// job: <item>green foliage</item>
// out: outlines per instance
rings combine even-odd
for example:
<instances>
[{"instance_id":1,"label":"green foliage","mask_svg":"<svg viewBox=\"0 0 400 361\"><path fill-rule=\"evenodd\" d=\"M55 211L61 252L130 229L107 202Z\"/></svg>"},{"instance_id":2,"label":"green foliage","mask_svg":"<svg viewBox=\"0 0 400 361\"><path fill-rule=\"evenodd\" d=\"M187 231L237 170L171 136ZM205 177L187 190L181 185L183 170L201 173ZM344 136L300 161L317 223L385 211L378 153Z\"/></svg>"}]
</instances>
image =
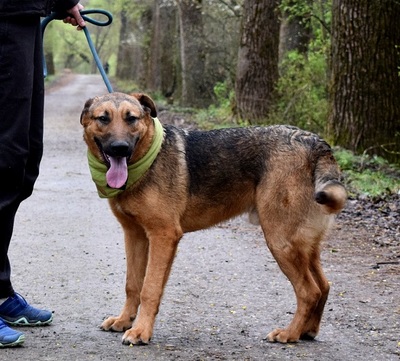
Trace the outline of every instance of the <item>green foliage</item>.
<instances>
[{"instance_id":1,"label":"green foliage","mask_svg":"<svg viewBox=\"0 0 400 361\"><path fill-rule=\"evenodd\" d=\"M61 71L65 68L75 69L76 71L84 73L89 73L90 69L90 61L91 57L86 40L85 36L82 31L78 31L74 28L59 21L52 21L51 36L55 37L57 40L52 42L52 48L56 72L57 73ZM46 36L48 36L48 30L46 30Z\"/></svg>"},{"instance_id":2,"label":"green foliage","mask_svg":"<svg viewBox=\"0 0 400 361\"><path fill-rule=\"evenodd\" d=\"M56 74L61 72L65 68L69 68L78 73L90 73L95 69L92 55L90 51L83 31L78 31L70 25L65 24L61 21L52 21L47 27L44 38L44 46L46 53L52 53L56 70ZM88 26L92 39L103 62L109 62L112 75L116 67L116 55L118 46L119 30L120 26L119 21L119 13L121 6L121 2L112 2L105 0L90 0L85 3L85 10L100 8L110 11L114 17L113 23L109 26L105 27L99 27L89 24ZM98 20L105 20L99 14ZM90 15L95 18L97 15Z\"/></svg>"},{"instance_id":3,"label":"green foliage","mask_svg":"<svg viewBox=\"0 0 400 361\"><path fill-rule=\"evenodd\" d=\"M289 17L302 17L311 28L312 36L306 54L295 51L288 52L280 62L280 77L277 84L277 101L271 113L267 123L281 123L294 125L323 135L328 114L328 57L330 45L330 38L327 30L330 25L331 12L330 1L288 0L283 0L281 4L281 11Z\"/></svg>"},{"instance_id":4,"label":"green foliage","mask_svg":"<svg viewBox=\"0 0 400 361\"><path fill-rule=\"evenodd\" d=\"M269 123L282 123L294 125L320 134L323 133L328 113L327 74L327 64L324 49L315 49L308 52L308 57L295 51L288 53L286 59L281 63L282 74L277 84L278 100L276 105L269 118Z\"/></svg>"},{"instance_id":5,"label":"green foliage","mask_svg":"<svg viewBox=\"0 0 400 361\"><path fill-rule=\"evenodd\" d=\"M139 89L137 85L131 80L125 80L117 79L113 79L113 83L115 84L115 91L126 93L140 92L139 91Z\"/></svg>"},{"instance_id":6,"label":"green foliage","mask_svg":"<svg viewBox=\"0 0 400 361\"><path fill-rule=\"evenodd\" d=\"M282 0L280 5L279 7L282 13L283 13L287 14L289 19L293 19L295 17L300 17L304 18L309 16L309 15L313 10L311 4L309 0L299 0L301 1L295 0L297 1L291 0Z\"/></svg>"},{"instance_id":7,"label":"green foliage","mask_svg":"<svg viewBox=\"0 0 400 361\"><path fill-rule=\"evenodd\" d=\"M342 170L345 184L349 192L354 195L361 194L369 196L381 196L387 194L400 193L400 167L389 163L384 159L380 157L367 155L357 156L353 153L347 150L341 149L335 149L335 157Z\"/></svg>"},{"instance_id":8,"label":"green foliage","mask_svg":"<svg viewBox=\"0 0 400 361\"><path fill-rule=\"evenodd\" d=\"M233 121L232 114L232 104L234 100L234 92L226 81L217 83L214 87L214 92L216 101L206 109L202 109L197 112L195 118L196 123L203 129L208 129L219 128L223 127L232 126Z\"/></svg>"}]
</instances>

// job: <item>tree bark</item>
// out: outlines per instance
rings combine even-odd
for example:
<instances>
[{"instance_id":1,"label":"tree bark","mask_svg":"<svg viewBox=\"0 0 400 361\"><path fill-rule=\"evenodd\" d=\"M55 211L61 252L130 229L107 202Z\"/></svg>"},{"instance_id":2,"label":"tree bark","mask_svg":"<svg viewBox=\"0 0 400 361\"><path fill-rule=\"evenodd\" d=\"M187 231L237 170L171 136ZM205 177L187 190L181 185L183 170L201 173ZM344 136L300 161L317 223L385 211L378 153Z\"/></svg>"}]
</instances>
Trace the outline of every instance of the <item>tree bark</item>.
<instances>
[{"instance_id":1,"label":"tree bark","mask_svg":"<svg viewBox=\"0 0 400 361\"><path fill-rule=\"evenodd\" d=\"M152 14L152 8L147 4L142 5L139 0L135 0L135 2L129 3L123 8L120 15L121 19L120 37L117 62L117 70L116 74L119 79L134 81L136 85L141 89L146 89L148 74L149 42ZM131 14L131 8L136 5L140 9L138 14Z\"/></svg>"},{"instance_id":2,"label":"tree bark","mask_svg":"<svg viewBox=\"0 0 400 361\"><path fill-rule=\"evenodd\" d=\"M236 78L236 110L239 117L252 123L257 123L267 118L274 98L274 92L276 83L278 79L279 39L279 29L280 25L277 10L278 0L245 0L243 7L243 16L241 30L241 39L238 56L238 62Z\"/></svg>"},{"instance_id":3,"label":"tree bark","mask_svg":"<svg viewBox=\"0 0 400 361\"><path fill-rule=\"evenodd\" d=\"M205 76L205 66L206 56L203 27L202 10L202 0L176 0L179 11L180 39L182 78L182 98L181 96L182 105L194 107L207 107L211 102L212 96L212 92Z\"/></svg>"},{"instance_id":4,"label":"tree bark","mask_svg":"<svg viewBox=\"0 0 400 361\"><path fill-rule=\"evenodd\" d=\"M334 0L332 14L332 62L330 112L328 123L328 136L334 144L340 145L357 153L361 153L365 151L383 156L392 161L400 162L400 82L399 71L400 59L398 46L400 45L400 4L389 0Z\"/></svg>"},{"instance_id":5,"label":"tree bark","mask_svg":"<svg viewBox=\"0 0 400 361\"><path fill-rule=\"evenodd\" d=\"M53 75L55 74L54 55L52 51L53 50L47 50L44 55L45 55L45 61L47 73L47 75Z\"/></svg>"},{"instance_id":6,"label":"tree bark","mask_svg":"<svg viewBox=\"0 0 400 361\"><path fill-rule=\"evenodd\" d=\"M166 3L162 0L156 0L154 3L153 18L153 27L151 43L150 47L151 51L149 58L149 66L148 89L154 91L160 91L162 95L170 99L177 90L177 68L178 58L177 60L178 47L176 35L177 29L177 9L174 3Z\"/></svg>"},{"instance_id":7,"label":"tree bark","mask_svg":"<svg viewBox=\"0 0 400 361\"><path fill-rule=\"evenodd\" d=\"M133 51L133 45L129 35L130 35L129 29L131 24L126 10L122 10L120 16L121 25L120 30L120 36L118 49L117 62L117 67L116 74L117 78L122 79L134 79L132 70L134 66Z\"/></svg>"},{"instance_id":8,"label":"tree bark","mask_svg":"<svg viewBox=\"0 0 400 361\"><path fill-rule=\"evenodd\" d=\"M283 14L280 29L280 34L279 55L280 61L283 59L286 53L295 50L302 54L307 54L308 46L312 36L311 19L310 9L311 9L312 0L304 0L304 12L300 14L293 13L293 11L288 11ZM290 0L289 5L294 8L298 2L298 1Z\"/></svg>"}]
</instances>

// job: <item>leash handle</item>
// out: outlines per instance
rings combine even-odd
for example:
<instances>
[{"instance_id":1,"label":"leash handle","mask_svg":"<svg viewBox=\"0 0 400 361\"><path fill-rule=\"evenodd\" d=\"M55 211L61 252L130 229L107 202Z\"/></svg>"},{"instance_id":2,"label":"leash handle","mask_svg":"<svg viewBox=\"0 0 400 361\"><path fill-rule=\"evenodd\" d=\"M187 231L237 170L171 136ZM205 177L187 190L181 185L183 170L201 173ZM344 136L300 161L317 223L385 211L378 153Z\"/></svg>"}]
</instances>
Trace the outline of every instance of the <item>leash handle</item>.
<instances>
[{"instance_id":1,"label":"leash handle","mask_svg":"<svg viewBox=\"0 0 400 361\"><path fill-rule=\"evenodd\" d=\"M87 22L97 26L107 26L111 24L113 19L111 13L105 10L101 9L92 9L88 10L82 10L80 13L83 19ZM113 91L111 84L107 76L100 59L96 50L88 29L84 26L83 30L85 34L88 44L93 56L104 82L109 92L112 93ZM72 15L65 12L53 12L48 16L41 21L41 28L42 38L47 25L53 20L61 20ZM100 21L87 16L89 14L101 14L107 17L106 21ZM44 56L43 54L43 68L44 77L48 76L47 75L47 68Z\"/></svg>"}]
</instances>

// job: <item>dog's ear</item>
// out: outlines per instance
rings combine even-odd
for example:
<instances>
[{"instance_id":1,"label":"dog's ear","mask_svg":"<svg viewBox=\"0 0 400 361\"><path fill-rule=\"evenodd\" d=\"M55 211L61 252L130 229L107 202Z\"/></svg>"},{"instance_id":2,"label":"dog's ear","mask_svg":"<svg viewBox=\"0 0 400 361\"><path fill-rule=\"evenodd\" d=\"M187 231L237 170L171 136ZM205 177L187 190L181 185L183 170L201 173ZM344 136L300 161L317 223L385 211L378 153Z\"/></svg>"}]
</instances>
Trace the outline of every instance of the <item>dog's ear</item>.
<instances>
[{"instance_id":1,"label":"dog's ear","mask_svg":"<svg viewBox=\"0 0 400 361\"><path fill-rule=\"evenodd\" d=\"M80 117L80 123L83 124L83 118L88 114L90 106L92 105L95 99L96 98L91 98L86 101Z\"/></svg>"},{"instance_id":2,"label":"dog's ear","mask_svg":"<svg viewBox=\"0 0 400 361\"><path fill-rule=\"evenodd\" d=\"M145 109L147 108L150 112L151 117L155 118L156 116L157 118L157 111L156 106L154 102L148 95L141 93L133 93L132 96L134 96Z\"/></svg>"}]
</instances>

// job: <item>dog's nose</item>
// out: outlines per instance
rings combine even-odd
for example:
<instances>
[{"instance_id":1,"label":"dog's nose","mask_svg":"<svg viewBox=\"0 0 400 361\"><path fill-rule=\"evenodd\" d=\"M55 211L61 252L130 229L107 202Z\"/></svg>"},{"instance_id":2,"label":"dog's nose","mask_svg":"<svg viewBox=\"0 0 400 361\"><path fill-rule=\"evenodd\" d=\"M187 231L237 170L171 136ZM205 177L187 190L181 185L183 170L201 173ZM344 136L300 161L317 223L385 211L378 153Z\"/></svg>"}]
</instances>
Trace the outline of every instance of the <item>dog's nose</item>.
<instances>
[{"instance_id":1,"label":"dog's nose","mask_svg":"<svg viewBox=\"0 0 400 361\"><path fill-rule=\"evenodd\" d=\"M119 140L115 141L113 141L110 145L110 149L114 156L122 156L124 157L129 155L129 151L130 147L128 142Z\"/></svg>"}]
</instances>

